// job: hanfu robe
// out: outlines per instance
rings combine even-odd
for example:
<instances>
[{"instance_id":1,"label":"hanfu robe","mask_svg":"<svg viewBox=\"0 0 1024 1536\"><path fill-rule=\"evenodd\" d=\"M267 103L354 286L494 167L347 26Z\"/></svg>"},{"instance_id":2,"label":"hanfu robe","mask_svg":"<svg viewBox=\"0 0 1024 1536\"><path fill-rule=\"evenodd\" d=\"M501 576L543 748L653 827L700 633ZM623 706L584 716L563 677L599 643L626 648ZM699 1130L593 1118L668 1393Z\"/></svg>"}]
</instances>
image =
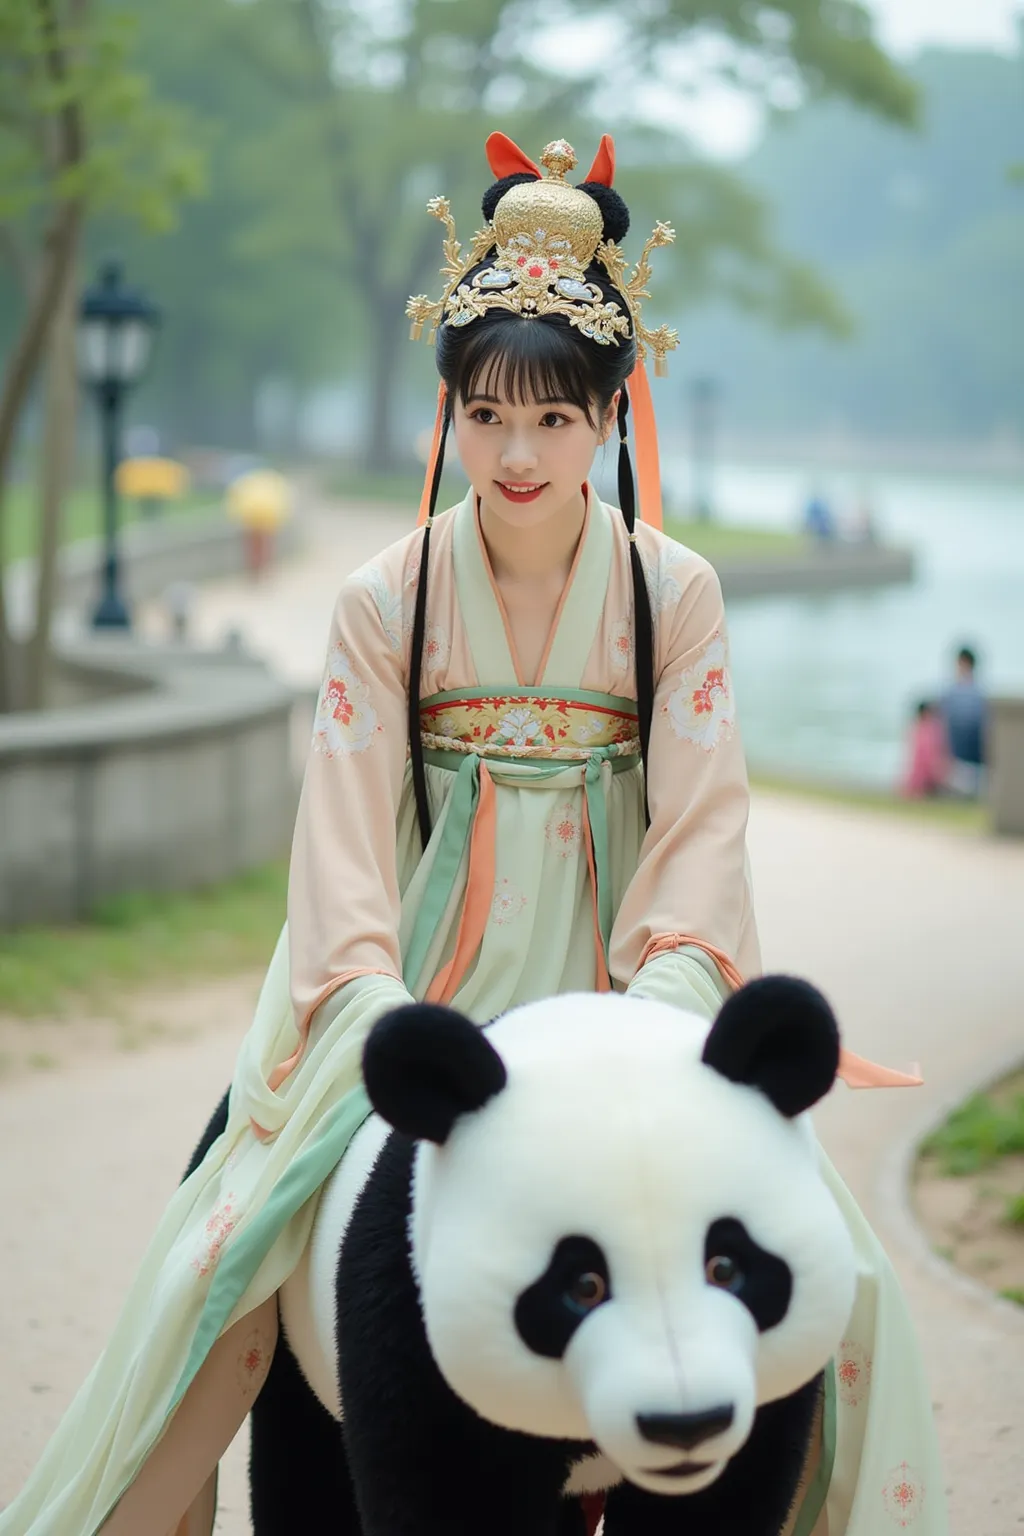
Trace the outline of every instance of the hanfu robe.
<instances>
[{"instance_id":1,"label":"hanfu robe","mask_svg":"<svg viewBox=\"0 0 1024 1536\"><path fill-rule=\"evenodd\" d=\"M105 1352L66 1415L24 1491L0 1518L0 1536L83 1536L95 1532L138 1470L218 1335L280 1287L300 1258L315 1215L318 1191L369 1109L360 1081L361 1045L382 1013L413 998L446 1001L481 1024L515 1005L560 992L612 988L661 999L712 1018L725 995L760 969L745 839L749 794L732 688L721 589L710 565L645 524L636 529L654 617L656 686L645 801L635 697L631 566L624 519L588 489L586 521L536 677L524 677L484 543L474 496L435 519L430 541L428 601L419 713L433 830L422 849L408 753L408 662L423 530L416 530L345 580L336 605L293 843L287 919L236 1066L226 1130L169 1204ZM946 1525L929 1395L901 1293L882 1249L823 1153L822 1171L849 1224L860 1266L856 1302L844 1344L827 1371L820 1461L790 1528L803 1535L867 1536L913 1524L917 1536L944 1536ZM848 1080L873 1080L868 1064L846 1056Z\"/></svg>"}]
</instances>

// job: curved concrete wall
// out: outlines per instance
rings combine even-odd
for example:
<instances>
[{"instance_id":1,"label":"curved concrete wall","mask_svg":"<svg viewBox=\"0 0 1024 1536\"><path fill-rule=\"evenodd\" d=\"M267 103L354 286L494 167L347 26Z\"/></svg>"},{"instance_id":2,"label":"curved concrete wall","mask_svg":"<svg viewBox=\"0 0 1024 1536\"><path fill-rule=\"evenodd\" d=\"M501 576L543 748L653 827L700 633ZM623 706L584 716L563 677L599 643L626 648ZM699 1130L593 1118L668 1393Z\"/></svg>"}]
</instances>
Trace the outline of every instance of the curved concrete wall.
<instances>
[{"instance_id":1,"label":"curved concrete wall","mask_svg":"<svg viewBox=\"0 0 1024 1536\"><path fill-rule=\"evenodd\" d=\"M0 927L83 918L99 899L126 892L188 889L211 883L283 854L289 843L298 796L290 748L294 692L247 655L169 649L140 651L132 642L106 637L84 642L60 661L72 679L77 668L90 674L85 702L29 715L0 716ZM106 674L111 692L96 697L97 674Z\"/></svg>"}]
</instances>

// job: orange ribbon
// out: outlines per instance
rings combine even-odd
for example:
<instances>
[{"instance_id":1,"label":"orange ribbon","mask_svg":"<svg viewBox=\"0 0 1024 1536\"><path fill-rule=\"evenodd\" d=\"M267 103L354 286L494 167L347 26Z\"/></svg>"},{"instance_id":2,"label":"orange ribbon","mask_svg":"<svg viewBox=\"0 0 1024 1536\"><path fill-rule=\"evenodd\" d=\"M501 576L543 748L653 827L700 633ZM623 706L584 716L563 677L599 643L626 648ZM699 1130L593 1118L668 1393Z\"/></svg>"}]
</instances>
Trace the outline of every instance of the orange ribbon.
<instances>
[{"instance_id":1,"label":"orange ribbon","mask_svg":"<svg viewBox=\"0 0 1024 1536\"><path fill-rule=\"evenodd\" d=\"M663 527L661 478L656 423L650 386L644 363L639 359L634 370L626 382L634 419L634 433L639 513L641 520L659 530Z\"/></svg>"},{"instance_id":2,"label":"orange ribbon","mask_svg":"<svg viewBox=\"0 0 1024 1536\"><path fill-rule=\"evenodd\" d=\"M438 386L437 406L431 446L427 463L417 522L418 527L426 523L429 514L433 480L439 454L443 429L446 394L446 387L442 379Z\"/></svg>"},{"instance_id":3,"label":"orange ribbon","mask_svg":"<svg viewBox=\"0 0 1024 1536\"><path fill-rule=\"evenodd\" d=\"M905 1073L882 1066L841 1047L837 1075L850 1089L918 1087L924 1084L917 1065L913 1064L911 1072ZM638 971L651 959L663 954L672 953L684 945L702 950L712 958L723 977L734 990L743 985L743 979L735 965L723 952L707 942L687 935L675 934L664 934L652 938L643 951Z\"/></svg>"},{"instance_id":4,"label":"orange ribbon","mask_svg":"<svg viewBox=\"0 0 1024 1536\"><path fill-rule=\"evenodd\" d=\"M481 760L479 767L479 797L470 842L466 890L454 951L451 959L435 976L426 993L426 1001L447 1003L451 1001L482 941L494 898L496 870L496 800L494 784L485 762Z\"/></svg>"}]
</instances>

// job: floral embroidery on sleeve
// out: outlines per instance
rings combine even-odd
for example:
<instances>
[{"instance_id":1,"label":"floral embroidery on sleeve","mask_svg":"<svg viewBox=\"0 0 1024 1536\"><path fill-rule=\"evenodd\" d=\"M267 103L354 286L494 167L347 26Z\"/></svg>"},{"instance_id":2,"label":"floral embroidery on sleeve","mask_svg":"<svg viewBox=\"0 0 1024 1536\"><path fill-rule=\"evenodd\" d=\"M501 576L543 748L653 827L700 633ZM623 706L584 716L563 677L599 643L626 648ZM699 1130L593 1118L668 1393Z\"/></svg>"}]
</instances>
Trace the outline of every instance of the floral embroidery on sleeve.
<instances>
[{"instance_id":1,"label":"floral embroidery on sleeve","mask_svg":"<svg viewBox=\"0 0 1024 1536\"><path fill-rule=\"evenodd\" d=\"M653 565L647 558L643 561L651 600L652 614L656 616L677 603L682 596L682 587L674 572L674 568L693 559L693 552L676 540L666 537L659 541L657 560Z\"/></svg>"},{"instance_id":2,"label":"floral embroidery on sleeve","mask_svg":"<svg viewBox=\"0 0 1024 1536\"><path fill-rule=\"evenodd\" d=\"M229 1193L211 1214L207 1221L191 1266L201 1278L205 1278L216 1269L224 1245L236 1225L238 1218L234 1193Z\"/></svg>"},{"instance_id":3,"label":"floral embroidery on sleeve","mask_svg":"<svg viewBox=\"0 0 1024 1536\"><path fill-rule=\"evenodd\" d=\"M351 574L349 580L367 588L377 610L383 629L393 650L397 652L401 649L403 637L403 606L401 597L392 593L379 567L372 562L368 562Z\"/></svg>"},{"instance_id":4,"label":"floral embroidery on sleeve","mask_svg":"<svg viewBox=\"0 0 1024 1536\"><path fill-rule=\"evenodd\" d=\"M676 738L690 741L709 752L714 750L720 740L729 737L735 722L735 707L725 641L721 636L716 634L696 661L682 673L679 683L663 707Z\"/></svg>"},{"instance_id":5,"label":"floral embroidery on sleeve","mask_svg":"<svg viewBox=\"0 0 1024 1536\"><path fill-rule=\"evenodd\" d=\"M383 729L370 702L369 689L356 673L350 657L343 644L338 640L331 646L319 697L314 727L313 744L315 749L329 758L363 752L369 747L375 734Z\"/></svg>"}]
</instances>

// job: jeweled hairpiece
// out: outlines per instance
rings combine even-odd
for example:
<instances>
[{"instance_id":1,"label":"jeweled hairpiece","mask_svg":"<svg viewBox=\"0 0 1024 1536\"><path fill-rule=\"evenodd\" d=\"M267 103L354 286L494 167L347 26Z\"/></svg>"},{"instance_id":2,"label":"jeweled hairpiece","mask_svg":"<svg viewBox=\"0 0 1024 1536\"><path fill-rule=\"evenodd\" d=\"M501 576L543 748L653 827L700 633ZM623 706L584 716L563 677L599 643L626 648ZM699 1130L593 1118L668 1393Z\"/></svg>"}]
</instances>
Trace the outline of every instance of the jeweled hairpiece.
<instances>
[{"instance_id":1,"label":"jeweled hairpiece","mask_svg":"<svg viewBox=\"0 0 1024 1536\"><path fill-rule=\"evenodd\" d=\"M666 354L678 345L678 333L664 325L651 331L640 321L641 300L649 297L650 251L674 241L674 229L660 221L647 241L631 276L624 253L614 241L603 239L603 214L598 202L586 192L567 184L565 177L578 163L574 150L564 139L548 144L540 157L546 176L503 134L492 134L487 142L488 159L496 176L525 171L536 179L511 187L499 200L490 223L474 235L464 256L447 198L435 197L426 206L445 226L443 279L447 282L441 299L433 303L423 294L408 299L412 339L418 339L428 322L430 342L443 322L460 328L479 318L489 309L498 308L529 318L560 313L584 335L599 345L619 345L619 336L635 337L640 359L653 352L656 374L667 372ZM614 173L614 148L607 134L586 180L611 186ZM596 258L625 302L627 313L585 274ZM493 260L469 279L469 274L494 250Z\"/></svg>"}]
</instances>

